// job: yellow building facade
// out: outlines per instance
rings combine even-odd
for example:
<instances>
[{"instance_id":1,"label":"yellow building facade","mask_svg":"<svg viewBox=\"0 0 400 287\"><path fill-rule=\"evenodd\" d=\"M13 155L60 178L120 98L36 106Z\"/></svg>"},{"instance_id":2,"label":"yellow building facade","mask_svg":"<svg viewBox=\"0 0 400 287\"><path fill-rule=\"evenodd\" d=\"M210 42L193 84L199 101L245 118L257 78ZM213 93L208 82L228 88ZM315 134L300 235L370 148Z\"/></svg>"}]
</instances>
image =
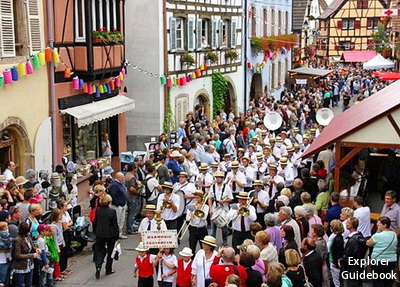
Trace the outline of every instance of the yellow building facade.
<instances>
[{"instance_id":1,"label":"yellow building facade","mask_svg":"<svg viewBox=\"0 0 400 287\"><path fill-rule=\"evenodd\" d=\"M0 89L0 169L2 173L5 168L4 164L8 161L14 161L17 166L14 176L24 175L27 168L42 168L51 167L51 163L42 158L34 158L42 153L43 147L38 146L37 136L41 126L49 126L49 104L48 64L32 67L32 74L27 67L27 60L32 64L33 56L43 51L45 40L44 33L45 29L43 11L43 4L41 0L18 1L4 0L0 11L3 18L7 17L8 21L3 21L1 26L0 49L0 75L3 85ZM8 76L13 68L14 76L10 84ZM51 150L46 149L50 159L51 159ZM35 162L41 162L40 166L35 166ZM14 74L18 69L18 78ZM48 130L51 136L51 130Z\"/></svg>"},{"instance_id":2,"label":"yellow building facade","mask_svg":"<svg viewBox=\"0 0 400 287\"><path fill-rule=\"evenodd\" d=\"M386 0L335 0L328 7L319 17L319 35L317 41L317 56L321 62L326 63L334 61L338 61L341 57L344 51L360 51L373 49L372 35L377 28L385 11L388 7Z\"/></svg>"}]
</instances>

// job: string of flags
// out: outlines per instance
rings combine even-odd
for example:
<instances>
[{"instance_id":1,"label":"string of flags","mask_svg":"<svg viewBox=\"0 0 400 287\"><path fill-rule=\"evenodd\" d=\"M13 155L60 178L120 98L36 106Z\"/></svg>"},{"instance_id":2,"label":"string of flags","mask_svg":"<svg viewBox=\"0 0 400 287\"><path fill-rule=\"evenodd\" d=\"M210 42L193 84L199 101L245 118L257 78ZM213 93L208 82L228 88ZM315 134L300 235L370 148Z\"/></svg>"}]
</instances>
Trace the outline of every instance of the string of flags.
<instances>
[{"instance_id":1,"label":"string of flags","mask_svg":"<svg viewBox=\"0 0 400 287\"><path fill-rule=\"evenodd\" d=\"M34 71L41 68L41 67L46 65L47 62L52 62L57 66L60 62L60 58L57 49L52 49L48 47L42 51L29 57L26 61L7 69L0 73L0 89L6 85L10 85L14 83L19 81L22 76L34 74Z\"/></svg>"},{"instance_id":2,"label":"string of flags","mask_svg":"<svg viewBox=\"0 0 400 287\"><path fill-rule=\"evenodd\" d=\"M87 94L92 95L96 98L100 98L102 94L111 94L114 89L121 87L122 82L126 79L126 72L125 68L122 68L118 76L110 79L107 83L101 84L94 84L89 82L85 82L77 76L72 78L72 88L75 90L81 90L81 92ZM66 67L64 74L64 77L68 78L67 76L71 73Z\"/></svg>"},{"instance_id":3,"label":"string of flags","mask_svg":"<svg viewBox=\"0 0 400 287\"><path fill-rule=\"evenodd\" d=\"M256 64L254 65L248 58L246 65L249 70L253 73L260 74L265 67L266 67L267 63L269 60L271 61L275 60L278 56L280 54L285 55L289 52L288 51L287 49L283 47L279 52L274 51L272 52L268 50L265 53L262 62Z\"/></svg>"}]
</instances>

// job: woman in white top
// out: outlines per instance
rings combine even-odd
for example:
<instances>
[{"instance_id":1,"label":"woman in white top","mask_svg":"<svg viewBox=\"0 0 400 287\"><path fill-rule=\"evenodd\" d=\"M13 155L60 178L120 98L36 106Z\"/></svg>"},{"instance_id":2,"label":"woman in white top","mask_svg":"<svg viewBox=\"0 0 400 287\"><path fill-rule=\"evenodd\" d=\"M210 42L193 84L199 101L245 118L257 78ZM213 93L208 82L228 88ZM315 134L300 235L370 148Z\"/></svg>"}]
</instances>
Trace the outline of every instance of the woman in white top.
<instances>
[{"instance_id":1,"label":"woman in white top","mask_svg":"<svg viewBox=\"0 0 400 287\"><path fill-rule=\"evenodd\" d=\"M177 259L175 255L173 254L174 252L174 248L162 248L164 249L160 249L160 251L157 256L153 264L155 267L158 263L158 272L157 279L159 287L172 287L174 279L174 276L172 276L176 273L177 263Z\"/></svg>"},{"instance_id":2,"label":"woman in white top","mask_svg":"<svg viewBox=\"0 0 400 287\"><path fill-rule=\"evenodd\" d=\"M195 161L195 157L193 153L188 153L186 157L188 161L188 170L186 170L189 176L189 181L193 183L198 175L199 175L199 170L197 165Z\"/></svg>"},{"instance_id":3,"label":"woman in white top","mask_svg":"<svg viewBox=\"0 0 400 287\"><path fill-rule=\"evenodd\" d=\"M197 287L209 287L205 285L205 279L209 277L209 272L215 256L217 255L217 251L214 249L217 247L215 238L211 236L205 236L203 240L201 240L202 245L202 249L197 252L194 258L192 265L192 284Z\"/></svg>"}]
</instances>

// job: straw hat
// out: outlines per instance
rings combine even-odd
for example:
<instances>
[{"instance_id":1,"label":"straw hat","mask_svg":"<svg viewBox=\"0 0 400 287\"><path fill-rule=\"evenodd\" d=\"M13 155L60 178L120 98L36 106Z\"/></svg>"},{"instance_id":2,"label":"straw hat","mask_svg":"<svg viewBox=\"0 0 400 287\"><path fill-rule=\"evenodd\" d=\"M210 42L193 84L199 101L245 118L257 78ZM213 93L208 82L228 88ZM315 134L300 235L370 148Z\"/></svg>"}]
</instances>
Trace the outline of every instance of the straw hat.
<instances>
[{"instance_id":1,"label":"straw hat","mask_svg":"<svg viewBox=\"0 0 400 287\"><path fill-rule=\"evenodd\" d=\"M171 155L169 156L173 158L182 156L182 155L179 151L175 150L170 154Z\"/></svg>"},{"instance_id":2,"label":"straw hat","mask_svg":"<svg viewBox=\"0 0 400 287\"><path fill-rule=\"evenodd\" d=\"M291 152L294 151L294 147L292 146L288 146L286 149L287 152Z\"/></svg>"},{"instance_id":3,"label":"straw hat","mask_svg":"<svg viewBox=\"0 0 400 287\"><path fill-rule=\"evenodd\" d=\"M23 185L28 182L28 180L23 176L19 176L15 179L15 183L18 187L19 186Z\"/></svg>"},{"instance_id":4,"label":"straw hat","mask_svg":"<svg viewBox=\"0 0 400 287\"><path fill-rule=\"evenodd\" d=\"M217 162L213 162L211 165L211 167L218 167L219 165Z\"/></svg>"},{"instance_id":5,"label":"straw hat","mask_svg":"<svg viewBox=\"0 0 400 287\"><path fill-rule=\"evenodd\" d=\"M277 170L277 166L274 164L270 164L269 167L270 171L272 169L273 170Z\"/></svg>"},{"instance_id":6,"label":"straw hat","mask_svg":"<svg viewBox=\"0 0 400 287\"><path fill-rule=\"evenodd\" d=\"M199 240L203 243L214 247L217 247L216 240L216 239L212 236L206 235L208 236L205 236L203 240Z\"/></svg>"},{"instance_id":7,"label":"straw hat","mask_svg":"<svg viewBox=\"0 0 400 287\"><path fill-rule=\"evenodd\" d=\"M194 196L198 196L203 197L204 196L204 192L201 190L196 190L193 194Z\"/></svg>"},{"instance_id":8,"label":"straw hat","mask_svg":"<svg viewBox=\"0 0 400 287\"><path fill-rule=\"evenodd\" d=\"M267 135L267 131L265 130L261 130L260 134L261 132L261 136L262 134L263 136Z\"/></svg>"},{"instance_id":9,"label":"straw hat","mask_svg":"<svg viewBox=\"0 0 400 287\"><path fill-rule=\"evenodd\" d=\"M244 156L243 155L242 160L246 160L250 161L250 158L248 156Z\"/></svg>"},{"instance_id":10,"label":"straw hat","mask_svg":"<svg viewBox=\"0 0 400 287\"><path fill-rule=\"evenodd\" d=\"M263 183L259 180L254 180L252 185L255 186L263 186Z\"/></svg>"},{"instance_id":11,"label":"straw hat","mask_svg":"<svg viewBox=\"0 0 400 287\"><path fill-rule=\"evenodd\" d=\"M143 211L156 211L156 205L152 204L146 204L144 208L143 207Z\"/></svg>"},{"instance_id":12,"label":"straw hat","mask_svg":"<svg viewBox=\"0 0 400 287\"><path fill-rule=\"evenodd\" d=\"M0 183L7 183L8 182L6 178L6 176L2 175L0 175Z\"/></svg>"},{"instance_id":13,"label":"straw hat","mask_svg":"<svg viewBox=\"0 0 400 287\"><path fill-rule=\"evenodd\" d=\"M287 157L282 157L279 159L279 163L282 164L287 164L288 162L288 161Z\"/></svg>"},{"instance_id":14,"label":"straw hat","mask_svg":"<svg viewBox=\"0 0 400 287\"><path fill-rule=\"evenodd\" d=\"M268 140L271 142L275 142L277 140L273 137L272 137Z\"/></svg>"},{"instance_id":15,"label":"straw hat","mask_svg":"<svg viewBox=\"0 0 400 287\"><path fill-rule=\"evenodd\" d=\"M140 244L134 249L137 251L141 252L145 252L149 250L149 248L144 247L144 243L142 242L138 243Z\"/></svg>"},{"instance_id":16,"label":"straw hat","mask_svg":"<svg viewBox=\"0 0 400 287\"><path fill-rule=\"evenodd\" d=\"M229 157L231 157L231 154L228 153L224 155L224 158Z\"/></svg>"},{"instance_id":17,"label":"straw hat","mask_svg":"<svg viewBox=\"0 0 400 287\"><path fill-rule=\"evenodd\" d=\"M279 136L278 135L275 139L276 142L282 142L282 138Z\"/></svg>"},{"instance_id":18,"label":"straw hat","mask_svg":"<svg viewBox=\"0 0 400 287\"><path fill-rule=\"evenodd\" d=\"M188 174L185 172L180 172L178 176L186 176L184 177L189 178Z\"/></svg>"},{"instance_id":19,"label":"straw hat","mask_svg":"<svg viewBox=\"0 0 400 287\"><path fill-rule=\"evenodd\" d=\"M199 168L200 170L204 170L209 169L209 167L207 163L201 163Z\"/></svg>"},{"instance_id":20,"label":"straw hat","mask_svg":"<svg viewBox=\"0 0 400 287\"><path fill-rule=\"evenodd\" d=\"M172 191L173 187L173 184L170 182L165 181L162 185L162 187L171 189Z\"/></svg>"},{"instance_id":21,"label":"straw hat","mask_svg":"<svg viewBox=\"0 0 400 287\"><path fill-rule=\"evenodd\" d=\"M257 159L263 159L264 157L262 153L257 153L256 156Z\"/></svg>"},{"instance_id":22,"label":"straw hat","mask_svg":"<svg viewBox=\"0 0 400 287\"><path fill-rule=\"evenodd\" d=\"M233 161L231 165L231 168L238 168L240 165L241 164L237 161Z\"/></svg>"},{"instance_id":23,"label":"straw hat","mask_svg":"<svg viewBox=\"0 0 400 287\"><path fill-rule=\"evenodd\" d=\"M182 251L179 252L179 255L185 257L192 257L193 255L192 250L188 247L184 247Z\"/></svg>"},{"instance_id":24,"label":"straw hat","mask_svg":"<svg viewBox=\"0 0 400 287\"><path fill-rule=\"evenodd\" d=\"M224 172L220 171L218 171L213 174L215 178L216 177L222 177L223 179L224 175Z\"/></svg>"},{"instance_id":25,"label":"straw hat","mask_svg":"<svg viewBox=\"0 0 400 287\"><path fill-rule=\"evenodd\" d=\"M299 148L300 148L300 145L297 143L296 142L293 146L294 149Z\"/></svg>"},{"instance_id":26,"label":"straw hat","mask_svg":"<svg viewBox=\"0 0 400 287\"><path fill-rule=\"evenodd\" d=\"M295 127L293 128L292 129L293 132L298 132L299 130L299 128Z\"/></svg>"},{"instance_id":27,"label":"straw hat","mask_svg":"<svg viewBox=\"0 0 400 287\"><path fill-rule=\"evenodd\" d=\"M238 148L237 151L239 152L243 152L246 151L242 148Z\"/></svg>"},{"instance_id":28,"label":"straw hat","mask_svg":"<svg viewBox=\"0 0 400 287\"><path fill-rule=\"evenodd\" d=\"M240 193L236 196L238 199L247 199L245 200L249 199L248 193L243 191L242 192L238 192Z\"/></svg>"}]
</instances>

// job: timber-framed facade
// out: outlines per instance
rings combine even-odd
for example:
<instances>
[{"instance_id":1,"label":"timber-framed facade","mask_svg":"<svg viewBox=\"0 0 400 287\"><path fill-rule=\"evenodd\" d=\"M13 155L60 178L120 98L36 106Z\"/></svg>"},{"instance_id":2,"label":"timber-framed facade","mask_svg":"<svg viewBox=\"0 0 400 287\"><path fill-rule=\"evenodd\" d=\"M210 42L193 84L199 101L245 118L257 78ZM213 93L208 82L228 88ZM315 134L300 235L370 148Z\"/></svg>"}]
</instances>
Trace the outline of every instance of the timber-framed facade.
<instances>
[{"instance_id":1,"label":"timber-framed facade","mask_svg":"<svg viewBox=\"0 0 400 287\"><path fill-rule=\"evenodd\" d=\"M320 34L317 41L317 56L321 62L326 63L339 60L344 51L356 51L369 50L373 48L372 34L377 29L381 16L383 16L383 10L388 8L387 0L334 0L324 13L319 16L319 28Z\"/></svg>"}]
</instances>

